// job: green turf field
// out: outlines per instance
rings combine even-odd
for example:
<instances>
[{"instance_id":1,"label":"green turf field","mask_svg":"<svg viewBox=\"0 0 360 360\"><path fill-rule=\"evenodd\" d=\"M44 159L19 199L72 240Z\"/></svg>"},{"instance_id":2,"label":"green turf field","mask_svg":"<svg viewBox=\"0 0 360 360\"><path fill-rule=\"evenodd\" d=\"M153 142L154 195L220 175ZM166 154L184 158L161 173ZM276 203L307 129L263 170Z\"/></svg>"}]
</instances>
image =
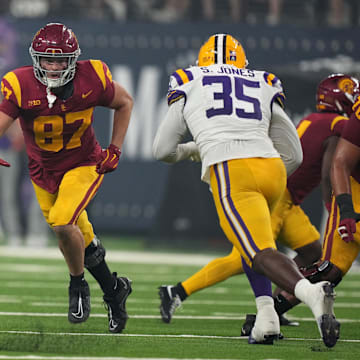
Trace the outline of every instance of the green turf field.
<instances>
[{"instance_id":1,"label":"green turf field","mask_svg":"<svg viewBox=\"0 0 360 360\"><path fill-rule=\"evenodd\" d=\"M130 318L123 333L118 335L110 334L107 329L107 319L99 288L88 274L92 298L92 311L87 323L76 325L67 322L67 295L68 277L66 265L60 256L53 259L37 259L21 256L4 256L0 246L0 359L113 359L133 358L227 359L355 359L360 357L360 273L352 271L337 289L335 312L341 323L341 338L333 349L327 349L321 342L316 325L308 308L302 305L287 314L300 322L300 327L282 327L285 339L278 341L272 346L247 344L247 338L238 336L246 314L255 312L253 296L245 276L238 276L195 294L185 301L182 308L178 310L171 324L162 323L158 310L159 304L157 287L162 284L173 284L185 278L201 267L194 259L193 265L157 263L150 263L145 259L157 259L149 253L144 257L129 255L126 263L121 260L110 261L111 268L133 280L133 292L126 303ZM172 261L169 255L168 262Z\"/></svg>"}]
</instances>

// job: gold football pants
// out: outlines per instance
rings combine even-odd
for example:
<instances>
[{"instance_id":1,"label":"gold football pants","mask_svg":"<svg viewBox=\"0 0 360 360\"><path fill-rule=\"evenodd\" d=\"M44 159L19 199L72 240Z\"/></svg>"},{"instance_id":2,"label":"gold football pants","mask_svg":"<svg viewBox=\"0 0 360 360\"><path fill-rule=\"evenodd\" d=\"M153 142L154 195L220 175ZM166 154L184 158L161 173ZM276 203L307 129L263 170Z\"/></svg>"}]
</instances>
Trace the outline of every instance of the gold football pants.
<instances>
[{"instance_id":1,"label":"gold football pants","mask_svg":"<svg viewBox=\"0 0 360 360\"><path fill-rule=\"evenodd\" d=\"M78 225L85 239L85 248L90 244L94 237L94 233L93 228L89 220L85 209L98 190L102 182L104 175L101 175L96 172L96 166L82 166L68 171L64 176L56 193L52 194L37 185L33 182L35 192L39 205L48 224L52 227L73 224Z\"/></svg>"},{"instance_id":2,"label":"gold football pants","mask_svg":"<svg viewBox=\"0 0 360 360\"><path fill-rule=\"evenodd\" d=\"M276 248L271 225L271 213L283 194L286 186L286 172L284 164L280 158L252 158L232 160L213 165L210 170L210 184L221 227L228 239L236 248L250 267L256 254L266 248Z\"/></svg>"},{"instance_id":3,"label":"gold football pants","mask_svg":"<svg viewBox=\"0 0 360 360\"><path fill-rule=\"evenodd\" d=\"M327 223L323 247L323 252L322 259L331 261L334 264L339 268L344 276L348 271L352 265L352 264L358 255L360 250L360 222L357 223L356 228L356 232L354 235L354 241L347 243L342 240L337 230L340 219L338 208L335 201L335 197L332 198L331 209ZM360 212L360 184L351 177L351 189L354 208L355 212Z\"/></svg>"}]
</instances>

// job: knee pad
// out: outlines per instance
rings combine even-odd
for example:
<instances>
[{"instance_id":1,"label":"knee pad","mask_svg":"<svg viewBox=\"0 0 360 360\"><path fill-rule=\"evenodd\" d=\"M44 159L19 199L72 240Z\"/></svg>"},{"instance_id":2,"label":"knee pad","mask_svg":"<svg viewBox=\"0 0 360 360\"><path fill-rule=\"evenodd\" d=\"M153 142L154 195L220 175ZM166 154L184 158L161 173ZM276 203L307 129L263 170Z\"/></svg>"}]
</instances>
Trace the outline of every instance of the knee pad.
<instances>
[{"instance_id":1,"label":"knee pad","mask_svg":"<svg viewBox=\"0 0 360 360\"><path fill-rule=\"evenodd\" d=\"M300 268L301 273L312 283L315 283L321 281L329 281L335 286L339 284L342 279L342 274L340 270L333 264L327 260L321 260L309 266Z\"/></svg>"},{"instance_id":2,"label":"knee pad","mask_svg":"<svg viewBox=\"0 0 360 360\"><path fill-rule=\"evenodd\" d=\"M97 237L95 236L93 240L88 246L85 250L85 253L84 264L87 269L90 269L96 266L102 262L105 258L106 251Z\"/></svg>"}]
</instances>

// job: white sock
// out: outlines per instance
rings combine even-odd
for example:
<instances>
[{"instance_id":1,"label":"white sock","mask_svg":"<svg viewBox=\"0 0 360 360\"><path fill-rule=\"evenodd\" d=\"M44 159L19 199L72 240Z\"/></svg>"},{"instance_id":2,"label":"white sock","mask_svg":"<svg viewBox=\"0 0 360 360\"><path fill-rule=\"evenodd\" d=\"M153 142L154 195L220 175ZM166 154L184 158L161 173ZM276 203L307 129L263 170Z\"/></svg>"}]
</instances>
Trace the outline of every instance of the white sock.
<instances>
[{"instance_id":1,"label":"white sock","mask_svg":"<svg viewBox=\"0 0 360 360\"><path fill-rule=\"evenodd\" d=\"M274 301L272 297L268 296L260 296L255 299L256 302L256 306L258 311L262 308L266 306L274 306Z\"/></svg>"},{"instance_id":2,"label":"white sock","mask_svg":"<svg viewBox=\"0 0 360 360\"><path fill-rule=\"evenodd\" d=\"M308 305L309 305L308 298L309 300L309 296L312 292L311 289L312 291L313 284L308 280L304 278L298 281L295 286L294 293L296 297L304 303Z\"/></svg>"}]
</instances>

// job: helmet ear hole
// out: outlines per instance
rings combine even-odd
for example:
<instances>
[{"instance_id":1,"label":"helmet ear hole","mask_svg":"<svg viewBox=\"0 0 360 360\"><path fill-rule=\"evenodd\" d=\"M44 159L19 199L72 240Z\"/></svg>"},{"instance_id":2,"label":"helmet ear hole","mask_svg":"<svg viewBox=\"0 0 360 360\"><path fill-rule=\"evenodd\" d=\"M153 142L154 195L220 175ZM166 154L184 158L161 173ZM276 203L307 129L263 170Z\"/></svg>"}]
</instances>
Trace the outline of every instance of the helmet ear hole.
<instances>
[{"instance_id":1,"label":"helmet ear hole","mask_svg":"<svg viewBox=\"0 0 360 360\"><path fill-rule=\"evenodd\" d=\"M197 65L200 66L207 66L215 64L226 64L233 65L239 68L245 68L248 63L244 50L240 42L230 35L228 34L215 34L210 37L202 46L199 51Z\"/></svg>"},{"instance_id":2,"label":"helmet ear hole","mask_svg":"<svg viewBox=\"0 0 360 360\"><path fill-rule=\"evenodd\" d=\"M48 87L59 87L66 84L74 78L76 69L76 62L81 53L77 39L72 30L60 23L49 23L38 31L35 35L29 49L29 52L33 62L34 74L35 76L40 82ZM48 76L48 71L42 68L40 64L40 60L42 57L46 57L66 59L68 66L64 69L57 71L50 71L53 73L58 73L56 78Z\"/></svg>"}]
</instances>

